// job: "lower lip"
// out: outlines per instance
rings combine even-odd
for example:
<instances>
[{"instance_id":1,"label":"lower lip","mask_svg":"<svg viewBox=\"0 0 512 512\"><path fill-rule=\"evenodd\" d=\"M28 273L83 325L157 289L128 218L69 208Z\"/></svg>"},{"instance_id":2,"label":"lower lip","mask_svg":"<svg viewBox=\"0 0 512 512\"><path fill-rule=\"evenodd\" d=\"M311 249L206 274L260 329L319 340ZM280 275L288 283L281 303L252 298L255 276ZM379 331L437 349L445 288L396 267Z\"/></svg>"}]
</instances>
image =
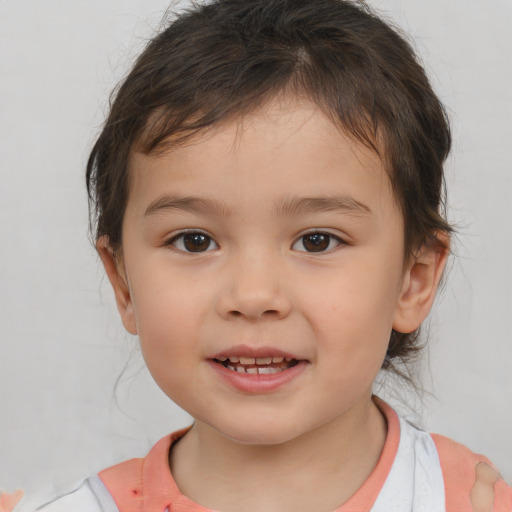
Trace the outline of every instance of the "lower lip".
<instances>
[{"instance_id":1,"label":"lower lip","mask_svg":"<svg viewBox=\"0 0 512 512\"><path fill-rule=\"evenodd\" d=\"M246 393L257 394L273 392L299 376L305 369L308 364L307 361L300 361L294 366L273 374L254 374L242 373L227 369L221 364L208 360L209 364L225 382L238 390Z\"/></svg>"}]
</instances>

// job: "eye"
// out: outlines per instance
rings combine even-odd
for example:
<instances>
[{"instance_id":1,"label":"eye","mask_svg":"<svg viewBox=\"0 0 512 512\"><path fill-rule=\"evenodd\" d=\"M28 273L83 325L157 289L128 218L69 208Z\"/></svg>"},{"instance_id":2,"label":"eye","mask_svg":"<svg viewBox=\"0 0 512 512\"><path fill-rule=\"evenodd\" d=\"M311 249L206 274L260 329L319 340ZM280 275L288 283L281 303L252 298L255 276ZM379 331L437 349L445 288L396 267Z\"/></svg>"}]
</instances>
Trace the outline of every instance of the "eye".
<instances>
[{"instance_id":1,"label":"eye","mask_svg":"<svg viewBox=\"0 0 512 512\"><path fill-rule=\"evenodd\" d=\"M325 252L333 249L343 243L344 243L340 238L328 233L322 232L313 232L302 236L293 245L291 249L306 252Z\"/></svg>"},{"instance_id":2,"label":"eye","mask_svg":"<svg viewBox=\"0 0 512 512\"><path fill-rule=\"evenodd\" d=\"M218 246L212 238L204 233L200 232L187 232L174 236L166 245L171 245L181 251L189 253L198 253L210 251L218 248Z\"/></svg>"}]
</instances>

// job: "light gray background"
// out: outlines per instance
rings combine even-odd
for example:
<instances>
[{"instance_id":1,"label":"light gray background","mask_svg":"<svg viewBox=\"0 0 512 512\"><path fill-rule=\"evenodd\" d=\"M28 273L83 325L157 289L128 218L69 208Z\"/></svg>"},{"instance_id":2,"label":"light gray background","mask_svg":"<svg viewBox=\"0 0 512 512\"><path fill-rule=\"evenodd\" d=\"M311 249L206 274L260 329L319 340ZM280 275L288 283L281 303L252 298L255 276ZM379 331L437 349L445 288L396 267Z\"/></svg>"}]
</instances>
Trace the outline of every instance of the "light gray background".
<instances>
[{"instance_id":1,"label":"light gray background","mask_svg":"<svg viewBox=\"0 0 512 512\"><path fill-rule=\"evenodd\" d=\"M123 459L143 455L159 437L187 423L188 418L161 394L143 368L134 340L123 333L109 288L87 238L87 211L83 173L85 161L106 111L109 93L157 27L168 3L163 0L95 0L72 2L65 0L4 0L0 2L0 322L0 488L12 490L21 486L30 492L52 486L61 487ZM425 428L448 435L489 456L512 482L512 127L512 0L375 0L369 2L412 34L435 87L450 112L454 134L454 151L447 167L451 218L460 228L449 278L434 312L430 330L430 374L426 371L424 405L409 392L394 392L417 411L416 418ZM114 383L128 360L128 365L114 395Z\"/></svg>"}]
</instances>

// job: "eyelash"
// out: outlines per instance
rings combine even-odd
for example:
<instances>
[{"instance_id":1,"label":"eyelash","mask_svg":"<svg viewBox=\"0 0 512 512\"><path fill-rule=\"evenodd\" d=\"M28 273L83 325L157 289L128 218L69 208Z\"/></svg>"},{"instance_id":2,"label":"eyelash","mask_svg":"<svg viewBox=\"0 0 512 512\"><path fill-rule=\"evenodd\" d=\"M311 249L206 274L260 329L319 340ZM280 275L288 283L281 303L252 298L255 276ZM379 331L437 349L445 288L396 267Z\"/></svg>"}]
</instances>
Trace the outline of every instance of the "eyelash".
<instances>
[{"instance_id":1,"label":"eyelash","mask_svg":"<svg viewBox=\"0 0 512 512\"><path fill-rule=\"evenodd\" d=\"M188 254L197 254L211 251L220 248L211 236L204 232L200 231L185 231L174 236L164 244L168 246L172 246L179 251ZM339 237L330 233L322 231L313 231L302 235L292 244L292 249L300 252L313 253L324 253L329 252L346 243ZM195 245L201 250L189 250L185 244L189 241L193 241L194 237L198 237L194 243L202 241L207 246L203 248L199 243ZM320 250L307 250L304 244L308 236L315 246L320 248ZM297 245L302 243L304 250L297 248ZM327 246L323 247L324 242L327 242ZM334 241L335 245L331 246ZM189 240L186 239L189 235ZM212 244L215 247L211 248Z\"/></svg>"}]
</instances>

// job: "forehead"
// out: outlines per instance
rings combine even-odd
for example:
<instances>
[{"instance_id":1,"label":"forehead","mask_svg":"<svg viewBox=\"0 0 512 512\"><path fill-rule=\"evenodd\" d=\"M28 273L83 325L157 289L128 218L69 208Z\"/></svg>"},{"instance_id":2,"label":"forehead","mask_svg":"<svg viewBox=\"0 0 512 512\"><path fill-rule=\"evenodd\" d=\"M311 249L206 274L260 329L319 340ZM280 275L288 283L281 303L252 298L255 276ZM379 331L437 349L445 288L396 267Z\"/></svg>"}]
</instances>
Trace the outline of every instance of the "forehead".
<instances>
[{"instance_id":1,"label":"forehead","mask_svg":"<svg viewBox=\"0 0 512 512\"><path fill-rule=\"evenodd\" d=\"M376 206L385 199L394 204L389 179L382 162L376 152L356 141L332 123L316 104L308 100L293 98L276 99L254 112L215 125L172 148L160 153L147 155L133 151L130 158L129 168L130 178L129 203L154 201L159 194L190 194L191 190L236 204L253 199L257 194L262 206L292 194L306 196L347 195L362 203L364 199Z\"/></svg>"}]
</instances>

